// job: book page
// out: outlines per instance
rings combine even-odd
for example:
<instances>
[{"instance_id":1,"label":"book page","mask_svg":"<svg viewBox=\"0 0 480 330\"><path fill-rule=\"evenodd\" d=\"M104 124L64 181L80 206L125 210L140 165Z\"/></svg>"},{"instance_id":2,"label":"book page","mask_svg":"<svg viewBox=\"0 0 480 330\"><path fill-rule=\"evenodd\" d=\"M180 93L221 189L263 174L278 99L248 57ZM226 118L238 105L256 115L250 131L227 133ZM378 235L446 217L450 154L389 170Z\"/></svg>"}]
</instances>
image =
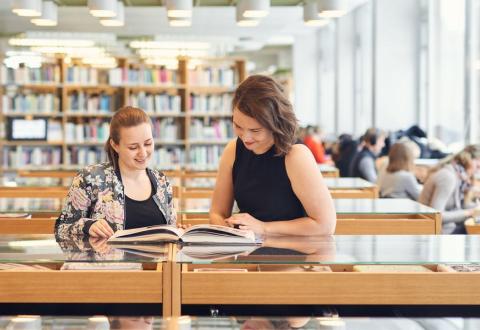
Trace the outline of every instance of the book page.
<instances>
[{"instance_id":1,"label":"book page","mask_svg":"<svg viewBox=\"0 0 480 330\"><path fill-rule=\"evenodd\" d=\"M158 225L154 226L151 226L118 231L112 236L107 241L111 243L114 242L150 242L173 241L177 241L180 236L184 233L183 229L168 225Z\"/></svg>"}]
</instances>

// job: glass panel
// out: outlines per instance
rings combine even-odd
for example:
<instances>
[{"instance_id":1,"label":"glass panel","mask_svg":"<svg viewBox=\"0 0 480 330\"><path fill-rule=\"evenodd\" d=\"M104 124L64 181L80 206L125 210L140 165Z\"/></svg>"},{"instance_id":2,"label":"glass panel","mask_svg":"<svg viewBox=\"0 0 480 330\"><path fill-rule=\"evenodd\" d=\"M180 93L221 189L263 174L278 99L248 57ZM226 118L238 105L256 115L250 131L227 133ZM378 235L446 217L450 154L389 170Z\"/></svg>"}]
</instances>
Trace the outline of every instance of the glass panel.
<instances>
[{"instance_id":1,"label":"glass panel","mask_svg":"<svg viewBox=\"0 0 480 330\"><path fill-rule=\"evenodd\" d=\"M177 252L177 260L181 263L208 264L216 263L223 264L372 264L418 264L459 263L480 263L480 236L462 235L419 235L415 236L373 235L353 236L346 235L330 237L267 237L261 246L230 247L224 246L184 246Z\"/></svg>"},{"instance_id":2,"label":"glass panel","mask_svg":"<svg viewBox=\"0 0 480 330\"><path fill-rule=\"evenodd\" d=\"M339 170L335 167L330 165L321 164L319 165L318 166L321 172L336 172Z\"/></svg>"},{"instance_id":3,"label":"glass panel","mask_svg":"<svg viewBox=\"0 0 480 330\"><path fill-rule=\"evenodd\" d=\"M13 213L17 212L38 213L47 212L45 213L54 212L60 212L64 204L63 200L59 198L0 198L0 213Z\"/></svg>"},{"instance_id":4,"label":"glass panel","mask_svg":"<svg viewBox=\"0 0 480 330\"><path fill-rule=\"evenodd\" d=\"M358 189L374 187L375 185L367 181L360 178L324 178L325 183L329 189Z\"/></svg>"},{"instance_id":5,"label":"glass panel","mask_svg":"<svg viewBox=\"0 0 480 330\"><path fill-rule=\"evenodd\" d=\"M70 186L71 182L71 178L70 180L63 179L43 177L39 178L31 177L24 177L26 178L21 177L9 178L5 177L0 179L0 189L3 187L47 187Z\"/></svg>"},{"instance_id":6,"label":"glass panel","mask_svg":"<svg viewBox=\"0 0 480 330\"><path fill-rule=\"evenodd\" d=\"M430 214L439 213L434 209L426 206L417 202L407 199L334 199L335 206L337 215L350 214ZM209 200L197 199L199 200L192 200L192 203L185 204L185 209L177 211L179 212L177 213L190 215L201 214L208 214L209 210L208 211Z\"/></svg>"},{"instance_id":7,"label":"glass panel","mask_svg":"<svg viewBox=\"0 0 480 330\"><path fill-rule=\"evenodd\" d=\"M164 244L144 246L138 244L122 245L114 245L108 244L104 241L79 237L72 238L72 240L60 240L56 241L53 235L2 235L0 238L0 263L42 263L63 262L67 261L76 262L160 262L166 260L167 250Z\"/></svg>"},{"instance_id":8,"label":"glass panel","mask_svg":"<svg viewBox=\"0 0 480 330\"><path fill-rule=\"evenodd\" d=\"M337 214L426 214L439 213L434 209L409 199L335 199L334 201Z\"/></svg>"},{"instance_id":9,"label":"glass panel","mask_svg":"<svg viewBox=\"0 0 480 330\"><path fill-rule=\"evenodd\" d=\"M41 316L6 316L0 317L0 328L5 329L129 329L200 329L286 329L411 329L423 329L427 330L440 329L471 330L480 328L480 319L466 318L440 318L370 317L263 317L259 316L253 317L244 316L240 317L194 317L184 316L177 318L167 318L143 316L112 316L108 317L99 315L97 316L67 316L63 317Z\"/></svg>"}]
</instances>

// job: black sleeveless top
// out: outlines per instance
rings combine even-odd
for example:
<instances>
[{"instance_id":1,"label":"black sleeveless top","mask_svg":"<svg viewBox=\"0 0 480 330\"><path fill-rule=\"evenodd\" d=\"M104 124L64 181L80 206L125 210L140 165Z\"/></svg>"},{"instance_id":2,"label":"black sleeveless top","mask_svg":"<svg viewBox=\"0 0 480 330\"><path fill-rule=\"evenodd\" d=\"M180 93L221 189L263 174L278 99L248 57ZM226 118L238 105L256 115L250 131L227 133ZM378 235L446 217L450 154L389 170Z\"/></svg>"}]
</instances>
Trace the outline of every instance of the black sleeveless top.
<instances>
[{"instance_id":1,"label":"black sleeveless top","mask_svg":"<svg viewBox=\"0 0 480 330\"><path fill-rule=\"evenodd\" d=\"M126 227L123 229L129 229L142 227L146 226L166 224L166 220L162 213L156 204L153 198L156 192L156 188L150 177L151 189L151 193L149 198L145 200L141 201L134 200L130 198L125 194L125 203L126 217L124 225Z\"/></svg>"},{"instance_id":2,"label":"black sleeveless top","mask_svg":"<svg viewBox=\"0 0 480 330\"><path fill-rule=\"evenodd\" d=\"M232 175L234 191L234 197L241 213L248 213L257 219L263 221L290 220L306 216L306 213L300 201L293 191L290 180L287 175L285 163L285 156L275 156L275 150L273 145L266 153L258 155L251 151L246 149L242 141L238 138L236 144L236 152Z\"/></svg>"}]
</instances>

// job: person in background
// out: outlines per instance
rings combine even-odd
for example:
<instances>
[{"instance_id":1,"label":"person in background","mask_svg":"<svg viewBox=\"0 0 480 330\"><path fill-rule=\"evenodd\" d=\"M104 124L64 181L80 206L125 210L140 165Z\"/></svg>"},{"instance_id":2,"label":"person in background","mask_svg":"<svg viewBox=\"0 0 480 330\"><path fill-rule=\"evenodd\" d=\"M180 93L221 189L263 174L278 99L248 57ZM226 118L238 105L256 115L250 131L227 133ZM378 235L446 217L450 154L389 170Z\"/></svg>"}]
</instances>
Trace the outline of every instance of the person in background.
<instances>
[{"instance_id":1,"label":"person in background","mask_svg":"<svg viewBox=\"0 0 480 330\"><path fill-rule=\"evenodd\" d=\"M379 187L381 197L394 198L408 198L416 201L420 195L421 187L417 182L414 172L414 154L411 148L406 143L398 142L391 146L388 156L388 164L386 168L380 171L377 183Z\"/></svg>"},{"instance_id":2,"label":"person in background","mask_svg":"<svg viewBox=\"0 0 480 330\"><path fill-rule=\"evenodd\" d=\"M350 165L353 159L357 153L358 143L356 140L354 140L350 134L341 134L338 139L336 143L332 146L332 159L335 165L339 170L340 177L350 177Z\"/></svg>"},{"instance_id":3,"label":"person in background","mask_svg":"<svg viewBox=\"0 0 480 330\"><path fill-rule=\"evenodd\" d=\"M110 125L110 134L105 146L108 158L107 162L88 166L79 172L73 180L62 212L55 224L55 233L57 237L66 238L76 235L86 235L103 239L109 238L116 230L127 229L160 224L176 225L176 215L173 205L173 194L172 187L164 174L148 167L154 151L154 143L152 133L152 123L147 114L141 109L128 106L118 110L112 118Z\"/></svg>"},{"instance_id":4,"label":"person in background","mask_svg":"<svg viewBox=\"0 0 480 330\"><path fill-rule=\"evenodd\" d=\"M480 158L480 145L470 145L452 157L448 157L438 165L431 170L425 182L424 187L419 197L419 202L441 211L442 215L443 229L444 233L459 234L466 234L464 222L467 218L480 216L480 206L477 204L471 204L467 202L465 197L471 188L474 174L477 169Z\"/></svg>"},{"instance_id":5,"label":"person in background","mask_svg":"<svg viewBox=\"0 0 480 330\"><path fill-rule=\"evenodd\" d=\"M295 143L297 127L297 121L291 104L284 94L281 86L270 77L254 74L242 82L236 90L232 101L234 130L238 138L228 143L222 155L219 168L210 211L210 223L219 225L236 226L241 229L253 230L256 234L319 235L329 235L333 233L336 225L336 215L332 199L311 152L303 145ZM232 215L232 207L235 200L241 213Z\"/></svg>"},{"instance_id":6,"label":"person in background","mask_svg":"<svg viewBox=\"0 0 480 330\"><path fill-rule=\"evenodd\" d=\"M316 127L312 126L307 126L305 136L303 141L305 145L309 148L313 155L317 164L324 164L328 162L328 159L326 158L325 151L321 139L321 135Z\"/></svg>"},{"instance_id":7,"label":"person in background","mask_svg":"<svg viewBox=\"0 0 480 330\"><path fill-rule=\"evenodd\" d=\"M362 138L363 146L360 152L357 153L350 164L350 177L359 177L376 184L377 178L377 171L375 161L384 146L385 134L377 129L368 129Z\"/></svg>"}]
</instances>

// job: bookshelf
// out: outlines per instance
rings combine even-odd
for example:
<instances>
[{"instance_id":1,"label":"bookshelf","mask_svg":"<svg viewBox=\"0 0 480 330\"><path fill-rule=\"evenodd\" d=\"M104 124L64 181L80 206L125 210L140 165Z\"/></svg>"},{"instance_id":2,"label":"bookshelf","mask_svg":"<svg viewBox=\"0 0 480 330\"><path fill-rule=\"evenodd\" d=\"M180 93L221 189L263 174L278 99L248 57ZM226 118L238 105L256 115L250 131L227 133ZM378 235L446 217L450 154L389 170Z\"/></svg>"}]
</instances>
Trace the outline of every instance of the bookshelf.
<instances>
[{"instance_id":1,"label":"bookshelf","mask_svg":"<svg viewBox=\"0 0 480 330\"><path fill-rule=\"evenodd\" d=\"M152 118L156 152L152 161L153 166L163 169L216 170L221 153L225 145L233 136L231 120L231 103L235 87L246 78L245 60L237 58L190 59L178 57L176 69L141 63L134 59L118 58L116 68L96 68L73 59L68 61L62 58L49 58L38 68L33 69L25 67L13 69L0 66L0 118L1 122L0 157L2 173L23 169L47 168L73 169L100 162L107 158L102 146L108 136L109 122L116 110L124 105L140 107ZM47 141L9 141L6 134L8 118L45 118L47 122Z\"/></svg>"}]
</instances>

